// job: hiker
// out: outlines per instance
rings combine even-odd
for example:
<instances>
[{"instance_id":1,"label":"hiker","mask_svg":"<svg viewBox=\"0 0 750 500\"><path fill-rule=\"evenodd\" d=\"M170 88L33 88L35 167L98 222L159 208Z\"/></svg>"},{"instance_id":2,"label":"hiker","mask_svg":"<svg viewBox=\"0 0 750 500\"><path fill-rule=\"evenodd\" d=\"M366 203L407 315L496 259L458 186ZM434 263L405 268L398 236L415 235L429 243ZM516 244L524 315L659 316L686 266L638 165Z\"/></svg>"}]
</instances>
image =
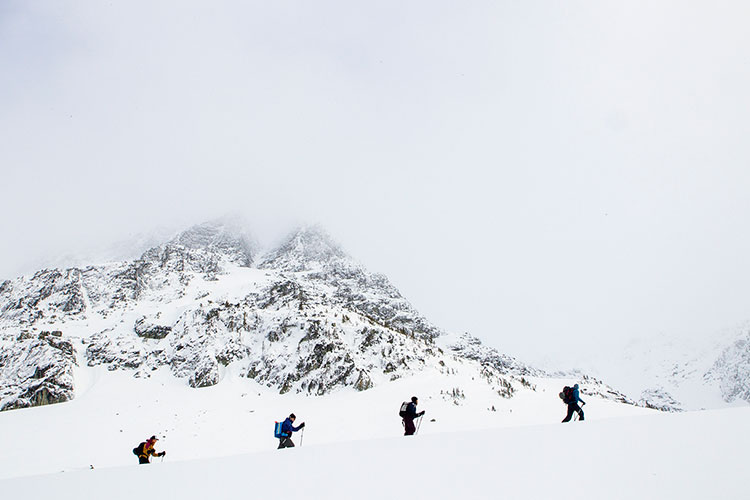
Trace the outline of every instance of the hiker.
<instances>
[{"instance_id":1,"label":"hiker","mask_svg":"<svg viewBox=\"0 0 750 500\"><path fill-rule=\"evenodd\" d=\"M150 464L150 456L158 456L162 457L166 455L166 452L164 451L157 453L154 448L155 444L158 440L155 436L151 436L148 440L139 444L133 451L138 456L139 460L139 464Z\"/></svg>"},{"instance_id":2,"label":"hiker","mask_svg":"<svg viewBox=\"0 0 750 500\"><path fill-rule=\"evenodd\" d=\"M303 421L298 427L294 427L293 424L296 419L295 413L291 413L288 418L284 420L281 429L280 440L279 445L277 449L287 448L295 446L291 439L292 433L296 432L305 427L305 423Z\"/></svg>"},{"instance_id":3,"label":"hiker","mask_svg":"<svg viewBox=\"0 0 750 500\"><path fill-rule=\"evenodd\" d=\"M425 410L417 413L418 398L415 396L411 398L411 402L407 405L404 411L400 412L400 416L402 416L405 431L404 436L410 436L415 434L416 430L414 423L414 419L421 417L425 414Z\"/></svg>"},{"instance_id":4,"label":"hiker","mask_svg":"<svg viewBox=\"0 0 750 500\"><path fill-rule=\"evenodd\" d=\"M580 398L579 389L579 385L575 384L572 388L567 386L563 388L563 392L559 394L564 403L568 404L567 416L561 421L564 423L570 421L574 412L577 412L580 421L584 421L584 412L578 404L579 401L583 405L587 404Z\"/></svg>"}]
</instances>

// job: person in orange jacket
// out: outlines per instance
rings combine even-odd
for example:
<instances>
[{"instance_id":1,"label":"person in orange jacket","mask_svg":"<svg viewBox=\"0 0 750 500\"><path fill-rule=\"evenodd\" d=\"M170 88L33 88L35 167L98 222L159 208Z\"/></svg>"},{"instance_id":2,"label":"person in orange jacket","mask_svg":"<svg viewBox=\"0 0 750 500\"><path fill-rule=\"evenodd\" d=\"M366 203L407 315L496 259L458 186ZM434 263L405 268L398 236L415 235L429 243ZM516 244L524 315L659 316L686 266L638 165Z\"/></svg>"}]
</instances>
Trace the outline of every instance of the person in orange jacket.
<instances>
[{"instance_id":1,"label":"person in orange jacket","mask_svg":"<svg viewBox=\"0 0 750 500\"><path fill-rule=\"evenodd\" d=\"M159 439L152 435L148 440L139 444L139 446L134 449L134 453L138 455L139 460L139 464L146 464L150 463L150 456L158 456L162 457L166 455L165 451L158 453L154 449L156 441Z\"/></svg>"}]
</instances>

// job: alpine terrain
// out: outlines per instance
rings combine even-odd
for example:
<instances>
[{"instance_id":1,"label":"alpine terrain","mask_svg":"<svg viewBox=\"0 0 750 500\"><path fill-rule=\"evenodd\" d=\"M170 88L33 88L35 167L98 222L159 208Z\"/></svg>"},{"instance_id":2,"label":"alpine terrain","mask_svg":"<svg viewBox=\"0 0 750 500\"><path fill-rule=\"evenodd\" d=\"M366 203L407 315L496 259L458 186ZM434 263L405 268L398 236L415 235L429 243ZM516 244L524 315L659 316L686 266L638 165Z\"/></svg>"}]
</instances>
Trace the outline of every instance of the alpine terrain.
<instances>
[{"instance_id":1,"label":"alpine terrain","mask_svg":"<svg viewBox=\"0 0 750 500\"><path fill-rule=\"evenodd\" d=\"M447 335L417 312L384 275L367 272L318 228L300 229L278 247L261 255L250 235L230 223L218 222L195 226L134 260L79 268L47 269L0 284L0 328L3 354L0 362L0 409L5 410L69 401L76 396L76 368L104 366L108 371L124 371L137 378L148 378L162 367L194 389L217 385L230 371L283 394L290 392L321 396L346 387L361 391L426 370L448 374L463 368L473 370L499 398L510 398L518 391L536 391L529 378L545 374L483 345L476 337ZM623 402L628 398L595 380L585 378L586 392Z\"/></svg>"},{"instance_id":2,"label":"alpine terrain","mask_svg":"<svg viewBox=\"0 0 750 500\"><path fill-rule=\"evenodd\" d=\"M421 482L416 498L489 498L505 493L513 498L579 497L577 490L558 487L582 470L581 482L599 497L617 498L678 496L698 498L714 490L731 499L740 489L734 472L748 463L739 457L747 445L747 408L674 415L657 410L681 409L679 402L631 397L581 372L547 373L489 347L473 336L442 331L419 313L383 275L371 273L349 256L319 228L301 228L276 247L263 252L242 223L218 221L195 226L129 260L63 269L47 269L0 283L0 440L9 451L0 458L0 488L10 496L23 496L31 474L38 495L64 498L132 497L145 482L148 492L171 498L203 498L210 495L292 498L384 498ZM741 373L747 366L747 343L737 342L711 367L711 376L732 397L748 399ZM292 435L299 449L277 451L272 428L292 412L307 426ZM559 425L567 410L558 396L563 386L578 384L586 421ZM413 396L419 397L417 436L404 439L399 407ZM155 450L168 452L141 468L130 450L151 435L158 437ZM690 452L675 456L687 436L705 432L716 425L723 431ZM701 481L704 468L710 467L712 481ZM686 475L691 479L675 489L674 484Z\"/></svg>"}]
</instances>

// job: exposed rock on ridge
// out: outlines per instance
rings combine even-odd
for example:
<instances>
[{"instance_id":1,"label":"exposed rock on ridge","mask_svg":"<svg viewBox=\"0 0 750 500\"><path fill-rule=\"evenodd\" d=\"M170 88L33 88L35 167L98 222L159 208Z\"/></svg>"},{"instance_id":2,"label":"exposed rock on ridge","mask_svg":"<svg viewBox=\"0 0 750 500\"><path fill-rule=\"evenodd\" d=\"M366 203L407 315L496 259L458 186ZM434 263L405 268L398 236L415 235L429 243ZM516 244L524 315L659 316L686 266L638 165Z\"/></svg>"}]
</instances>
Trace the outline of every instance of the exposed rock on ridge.
<instances>
[{"instance_id":1,"label":"exposed rock on ridge","mask_svg":"<svg viewBox=\"0 0 750 500\"><path fill-rule=\"evenodd\" d=\"M705 375L705 379L718 381L725 401L732 402L739 399L750 402L750 332L747 332L724 350L709 371Z\"/></svg>"},{"instance_id":2,"label":"exposed rock on ridge","mask_svg":"<svg viewBox=\"0 0 750 500\"><path fill-rule=\"evenodd\" d=\"M450 345L450 349L463 357L478 361L484 365L494 366L501 373L508 373L523 376L545 376L544 372L524 364L509 356L499 353L496 349L486 346L477 338L465 333L458 338L458 340Z\"/></svg>"},{"instance_id":3,"label":"exposed rock on ridge","mask_svg":"<svg viewBox=\"0 0 750 500\"><path fill-rule=\"evenodd\" d=\"M54 332L43 331L36 336L32 336L26 333L19 335L16 339L4 338L1 343L0 358L0 411L11 409L50 404L70 400L73 395L73 367L76 363L74 350L71 342L62 338L62 333L58 331Z\"/></svg>"}]
</instances>

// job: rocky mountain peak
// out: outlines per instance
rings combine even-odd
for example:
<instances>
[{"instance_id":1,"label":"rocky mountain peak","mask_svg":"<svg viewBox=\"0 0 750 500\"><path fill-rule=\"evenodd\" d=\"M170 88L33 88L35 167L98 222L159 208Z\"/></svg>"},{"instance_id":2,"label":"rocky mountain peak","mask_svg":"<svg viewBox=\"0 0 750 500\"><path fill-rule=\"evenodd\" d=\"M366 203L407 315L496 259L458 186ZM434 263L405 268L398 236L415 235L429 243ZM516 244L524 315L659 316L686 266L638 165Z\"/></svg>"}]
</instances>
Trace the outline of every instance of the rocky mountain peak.
<instances>
[{"instance_id":1,"label":"rocky mountain peak","mask_svg":"<svg viewBox=\"0 0 750 500\"><path fill-rule=\"evenodd\" d=\"M259 266L260 268L275 269L293 272L316 270L345 263L349 264L353 261L330 236L320 226L308 226L299 229L293 233L280 245L265 256Z\"/></svg>"},{"instance_id":2,"label":"rocky mountain peak","mask_svg":"<svg viewBox=\"0 0 750 500\"><path fill-rule=\"evenodd\" d=\"M248 232L242 220L236 219L219 219L193 226L174 237L167 245L181 246L191 250L204 250L225 253L232 256L248 265L254 260L257 247L254 237Z\"/></svg>"},{"instance_id":3,"label":"rocky mountain peak","mask_svg":"<svg viewBox=\"0 0 750 500\"><path fill-rule=\"evenodd\" d=\"M226 271L226 264L232 264L250 268L256 258L257 246L254 239L248 232L240 221L234 220L220 219L194 226L180 233L168 242L147 251L137 260L138 275L143 277L142 282L150 281L149 286L153 288L164 288L157 281L145 279L155 273L159 274L165 271L180 274L179 278L184 282L189 279L188 272L201 274L209 280Z\"/></svg>"}]
</instances>

